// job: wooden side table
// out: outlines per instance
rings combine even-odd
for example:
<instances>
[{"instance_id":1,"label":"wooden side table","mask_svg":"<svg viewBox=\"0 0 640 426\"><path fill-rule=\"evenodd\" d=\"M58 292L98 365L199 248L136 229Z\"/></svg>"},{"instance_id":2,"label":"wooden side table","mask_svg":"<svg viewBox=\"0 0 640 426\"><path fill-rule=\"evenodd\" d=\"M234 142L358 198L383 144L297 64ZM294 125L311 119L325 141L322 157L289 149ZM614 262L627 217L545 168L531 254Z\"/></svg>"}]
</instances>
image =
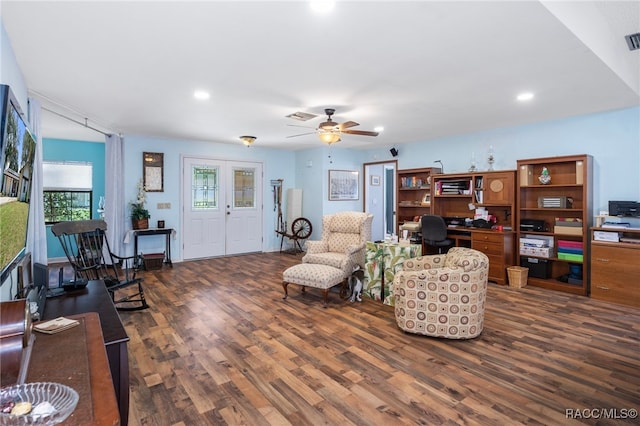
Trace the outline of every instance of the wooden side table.
<instances>
[{"instance_id":1,"label":"wooden side table","mask_svg":"<svg viewBox=\"0 0 640 426\"><path fill-rule=\"evenodd\" d=\"M97 312L99 316L103 339L103 347L106 351L112 378L112 387L114 388L120 412L121 424L126 426L128 422L129 404L129 373L127 345L129 338L104 283L100 281L90 281L85 289L71 292L52 298L47 299L43 315L43 320L53 319L58 317L91 312Z\"/></svg>"},{"instance_id":2,"label":"wooden side table","mask_svg":"<svg viewBox=\"0 0 640 426\"><path fill-rule=\"evenodd\" d=\"M78 392L79 400L74 412L65 420L64 425L90 425L111 426L120 424L120 419L104 344L100 320L97 313L92 312L79 315L67 315L67 317L79 320L79 325L59 333L51 335L34 332L35 336L26 382L55 382L69 386Z\"/></svg>"}]
</instances>

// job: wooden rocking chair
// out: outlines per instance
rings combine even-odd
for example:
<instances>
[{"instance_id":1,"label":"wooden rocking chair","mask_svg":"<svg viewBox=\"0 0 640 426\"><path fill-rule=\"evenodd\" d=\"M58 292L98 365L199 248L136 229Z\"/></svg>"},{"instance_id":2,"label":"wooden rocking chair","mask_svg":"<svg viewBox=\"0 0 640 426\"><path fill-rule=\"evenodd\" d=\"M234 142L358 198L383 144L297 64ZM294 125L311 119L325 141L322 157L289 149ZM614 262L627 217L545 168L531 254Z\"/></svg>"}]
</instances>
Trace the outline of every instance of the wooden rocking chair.
<instances>
[{"instance_id":1,"label":"wooden rocking chair","mask_svg":"<svg viewBox=\"0 0 640 426\"><path fill-rule=\"evenodd\" d=\"M148 308L142 285L142 279L135 276L140 263L139 256L122 257L112 253L105 232L107 228L106 222L102 220L82 220L61 222L52 226L52 232L59 240L67 258L74 270L76 286L81 286L90 280L103 280L110 294L114 304L118 310L139 310ZM116 297L116 292L131 286L137 286L137 292L127 291L120 298Z\"/></svg>"}]
</instances>

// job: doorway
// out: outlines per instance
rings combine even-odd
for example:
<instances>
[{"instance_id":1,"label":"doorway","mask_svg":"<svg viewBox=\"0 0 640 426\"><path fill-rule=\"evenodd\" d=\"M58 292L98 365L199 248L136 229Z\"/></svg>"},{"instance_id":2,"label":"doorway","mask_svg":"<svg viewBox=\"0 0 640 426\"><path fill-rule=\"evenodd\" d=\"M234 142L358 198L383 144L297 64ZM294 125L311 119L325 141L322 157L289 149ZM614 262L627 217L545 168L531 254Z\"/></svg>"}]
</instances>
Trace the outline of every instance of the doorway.
<instances>
[{"instance_id":1,"label":"doorway","mask_svg":"<svg viewBox=\"0 0 640 426\"><path fill-rule=\"evenodd\" d=\"M383 240L386 234L396 234L396 182L397 160L392 161L365 163L363 166L364 170L363 174L364 178L364 211L373 215L372 230L372 240L375 241Z\"/></svg>"},{"instance_id":2,"label":"doorway","mask_svg":"<svg viewBox=\"0 0 640 426\"><path fill-rule=\"evenodd\" d=\"M202 158L184 157L182 170L183 178L182 204L183 208L183 259L188 260L262 251L263 216L262 201L262 163L230 161Z\"/></svg>"}]
</instances>

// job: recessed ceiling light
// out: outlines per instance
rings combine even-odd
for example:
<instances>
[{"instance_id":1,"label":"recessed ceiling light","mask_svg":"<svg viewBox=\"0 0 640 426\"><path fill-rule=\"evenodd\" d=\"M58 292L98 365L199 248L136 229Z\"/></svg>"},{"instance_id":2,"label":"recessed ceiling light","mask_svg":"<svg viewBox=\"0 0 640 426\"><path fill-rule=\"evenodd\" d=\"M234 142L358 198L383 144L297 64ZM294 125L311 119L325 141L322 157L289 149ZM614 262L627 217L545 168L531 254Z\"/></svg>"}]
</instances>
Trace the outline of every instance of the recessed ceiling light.
<instances>
[{"instance_id":1,"label":"recessed ceiling light","mask_svg":"<svg viewBox=\"0 0 640 426\"><path fill-rule=\"evenodd\" d=\"M335 1L329 0L314 0L310 1L310 6L314 12L319 13L326 13L333 9L335 5Z\"/></svg>"},{"instance_id":2,"label":"recessed ceiling light","mask_svg":"<svg viewBox=\"0 0 640 426\"><path fill-rule=\"evenodd\" d=\"M534 98L534 94L530 92L526 92L518 95L517 98L518 101L528 101Z\"/></svg>"},{"instance_id":3,"label":"recessed ceiling light","mask_svg":"<svg viewBox=\"0 0 640 426\"><path fill-rule=\"evenodd\" d=\"M385 129L384 128L383 126L378 126L374 128L374 131L377 132L381 132Z\"/></svg>"},{"instance_id":4,"label":"recessed ceiling light","mask_svg":"<svg viewBox=\"0 0 640 426\"><path fill-rule=\"evenodd\" d=\"M208 92L201 90L196 90L194 93L194 97L199 100L207 100L210 98L210 94Z\"/></svg>"}]
</instances>

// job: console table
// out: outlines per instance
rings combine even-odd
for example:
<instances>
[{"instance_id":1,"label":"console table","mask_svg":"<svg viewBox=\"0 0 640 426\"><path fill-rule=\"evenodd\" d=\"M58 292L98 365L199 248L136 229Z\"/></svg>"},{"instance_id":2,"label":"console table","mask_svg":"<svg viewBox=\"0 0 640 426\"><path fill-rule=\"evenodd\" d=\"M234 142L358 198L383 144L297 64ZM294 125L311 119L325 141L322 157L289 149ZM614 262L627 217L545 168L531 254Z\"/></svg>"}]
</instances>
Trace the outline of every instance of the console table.
<instances>
[{"instance_id":1,"label":"console table","mask_svg":"<svg viewBox=\"0 0 640 426\"><path fill-rule=\"evenodd\" d=\"M90 312L95 312L99 315L101 328L115 392L120 413L121 424L126 426L128 422L129 402L129 373L127 344L129 338L104 283L100 281L89 281L85 289L64 293L59 296L47 299L43 315L43 320L52 319L59 317Z\"/></svg>"},{"instance_id":2,"label":"console table","mask_svg":"<svg viewBox=\"0 0 640 426\"><path fill-rule=\"evenodd\" d=\"M132 235L134 240L134 255L138 255L138 237L144 236L165 235L165 263L172 267L171 252L171 237L175 238L176 230L171 228L155 228L151 229L129 230L126 234L124 240L125 244L129 243Z\"/></svg>"},{"instance_id":3,"label":"console table","mask_svg":"<svg viewBox=\"0 0 640 426\"><path fill-rule=\"evenodd\" d=\"M119 424L118 408L114 392L110 391L111 378L108 368L109 364L105 355L100 319L97 313L92 312L79 315L66 315L80 321L79 325L60 333L51 335L34 332L35 336L26 382L52 382L64 384L74 389L79 395L79 401L73 413L64 421L64 425L78 425L111 426Z\"/></svg>"},{"instance_id":4,"label":"console table","mask_svg":"<svg viewBox=\"0 0 640 426\"><path fill-rule=\"evenodd\" d=\"M366 242L366 257L364 286L363 293L367 296L376 300L381 300L386 304L394 306L392 290L390 285L393 281L396 272L402 265L405 259L421 256L423 247L419 244L401 245L397 243L373 242ZM386 283L390 284L385 286Z\"/></svg>"}]
</instances>

